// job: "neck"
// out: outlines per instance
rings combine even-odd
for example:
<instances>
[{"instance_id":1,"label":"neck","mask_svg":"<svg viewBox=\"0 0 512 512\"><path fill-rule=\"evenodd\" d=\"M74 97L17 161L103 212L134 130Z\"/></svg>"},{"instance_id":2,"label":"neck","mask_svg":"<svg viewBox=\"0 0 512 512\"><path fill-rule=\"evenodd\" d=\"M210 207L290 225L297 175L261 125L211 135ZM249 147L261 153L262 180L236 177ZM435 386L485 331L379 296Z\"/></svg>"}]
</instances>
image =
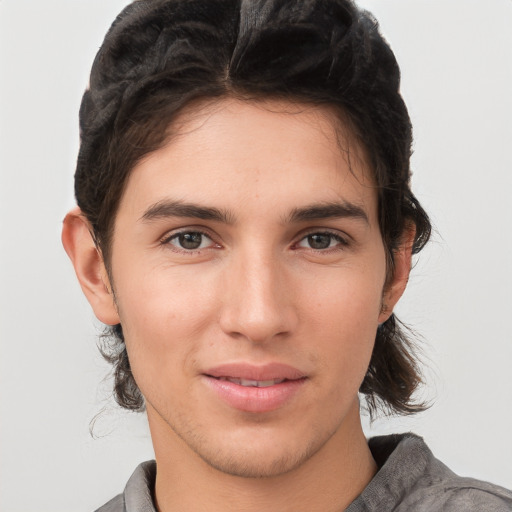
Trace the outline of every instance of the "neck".
<instances>
[{"instance_id":1,"label":"neck","mask_svg":"<svg viewBox=\"0 0 512 512\"><path fill-rule=\"evenodd\" d=\"M177 436L161 418L148 409L148 415L157 463L157 472L155 494L158 512L165 512L186 510L191 512L205 510L212 512L223 511L254 512L264 510L269 512L322 510L327 512L344 510L363 490L376 473L377 467L369 449L360 423L359 406L357 400L341 426L319 451L298 467L284 474L266 478L246 478L227 474L211 467L197 455Z\"/></svg>"}]
</instances>

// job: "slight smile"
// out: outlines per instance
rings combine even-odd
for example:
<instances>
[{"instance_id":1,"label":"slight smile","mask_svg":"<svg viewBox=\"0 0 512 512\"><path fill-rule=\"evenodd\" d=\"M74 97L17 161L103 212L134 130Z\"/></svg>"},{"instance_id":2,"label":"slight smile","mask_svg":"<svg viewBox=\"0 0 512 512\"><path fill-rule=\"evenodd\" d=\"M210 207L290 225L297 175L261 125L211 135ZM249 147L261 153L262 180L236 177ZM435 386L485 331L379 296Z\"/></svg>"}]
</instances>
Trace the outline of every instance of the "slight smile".
<instances>
[{"instance_id":1,"label":"slight smile","mask_svg":"<svg viewBox=\"0 0 512 512\"><path fill-rule=\"evenodd\" d=\"M293 367L279 363L272 363L262 366L258 366L242 363L226 364L210 369L202 374L205 381L218 397L230 406L241 411L255 413L263 413L273 411L283 406L293 398L307 380L304 373Z\"/></svg>"}]
</instances>

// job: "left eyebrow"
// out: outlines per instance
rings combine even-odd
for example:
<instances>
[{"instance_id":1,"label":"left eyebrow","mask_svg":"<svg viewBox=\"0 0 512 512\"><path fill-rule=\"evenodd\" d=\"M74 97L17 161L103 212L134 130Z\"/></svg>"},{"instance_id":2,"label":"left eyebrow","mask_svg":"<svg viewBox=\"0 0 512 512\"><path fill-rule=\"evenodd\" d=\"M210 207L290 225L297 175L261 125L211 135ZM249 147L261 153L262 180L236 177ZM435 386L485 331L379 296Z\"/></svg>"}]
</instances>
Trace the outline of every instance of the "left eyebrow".
<instances>
[{"instance_id":1,"label":"left eyebrow","mask_svg":"<svg viewBox=\"0 0 512 512\"><path fill-rule=\"evenodd\" d=\"M309 205L305 207L297 208L292 210L287 219L287 222L293 223L316 220L343 218L350 218L362 220L367 224L369 224L368 216L362 207L346 201L340 202L329 202Z\"/></svg>"}]
</instances>

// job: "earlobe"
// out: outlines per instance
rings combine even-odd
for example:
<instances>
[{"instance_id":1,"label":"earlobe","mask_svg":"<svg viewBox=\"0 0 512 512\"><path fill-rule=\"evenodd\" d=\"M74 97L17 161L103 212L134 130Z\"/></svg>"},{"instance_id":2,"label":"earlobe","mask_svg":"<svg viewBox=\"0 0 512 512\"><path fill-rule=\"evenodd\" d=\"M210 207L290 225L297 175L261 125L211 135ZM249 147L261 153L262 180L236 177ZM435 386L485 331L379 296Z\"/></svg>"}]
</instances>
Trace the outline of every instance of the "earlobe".
<instances>
[{"instance_id":1,"label":"earlobe","mask_svg":"<svg viewBox=\"0 0 512 512\"><path fill-rule=\"evenodd\" d=\"M398 301L404 292L408 283L412 260L412 251L415 234L415 230L413 226L404 232L402 242L397 250L393 252L393 273L391 279L386 285L383 293L382 306L378 321L380 325L385 322L391 315Z\"/></svg>"},{"instance_id":2,"label":"earlobe","mask_svg":"<svg viewBox=\"0 0 512 512\"><path fill-rule=\"evenodd\" d=\"M97 318L102 322L109 325L114 325L120 323L119 317L115 303L113 294L101 253L92 238L90 225L77 206L67 214L63 222L62 239L63 246L71 260L82 289L92 307Z\"/></svg>"}]
</instances>

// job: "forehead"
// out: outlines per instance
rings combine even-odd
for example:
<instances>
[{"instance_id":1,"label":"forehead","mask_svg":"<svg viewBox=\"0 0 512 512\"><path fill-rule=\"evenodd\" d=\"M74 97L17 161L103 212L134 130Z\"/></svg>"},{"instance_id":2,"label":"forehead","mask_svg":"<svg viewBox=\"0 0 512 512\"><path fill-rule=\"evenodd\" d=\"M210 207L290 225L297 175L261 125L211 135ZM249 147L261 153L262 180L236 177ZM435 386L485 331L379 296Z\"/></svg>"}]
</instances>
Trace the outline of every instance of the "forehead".
<instances>
[{"instance_id":1,"label":"forehead","mask_svg":"<svg viewBox=\"0 0 512 512\"><path fill-rule=\"evenodd\" d=\"M183 110L168 128L167 141L163 147L149 154L135 166L130 176L120 208L128 207L136 213L145 205L172 198L179 201L209 204L222 202L226 207L250 214L251 208L258 203L281 213L303 204L347 200L355 202L369 210L369 217L375 214L376 193L364 153L354 136L333 109L305 104L273 100L247 102L234 99L224 99L192 105Z\"/></svg>"}]
</instances>

